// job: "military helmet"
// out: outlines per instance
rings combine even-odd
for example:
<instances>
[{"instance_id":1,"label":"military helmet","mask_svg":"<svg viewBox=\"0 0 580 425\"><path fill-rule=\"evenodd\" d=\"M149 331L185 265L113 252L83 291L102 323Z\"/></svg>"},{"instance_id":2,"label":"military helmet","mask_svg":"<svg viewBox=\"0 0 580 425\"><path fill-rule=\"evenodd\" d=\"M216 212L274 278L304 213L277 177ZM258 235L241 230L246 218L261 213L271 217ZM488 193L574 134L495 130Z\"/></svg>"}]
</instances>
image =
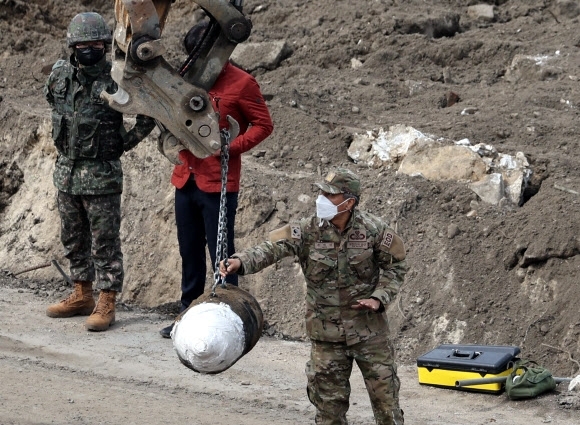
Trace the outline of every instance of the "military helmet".
<instances>
[{"instance_id":1,"label":"military helmet","mask_svg":"<svg viewBox=\"0 0 580 425\"><path fill-rule=\"evenodd\" d=\"M110 44L112 41L112 35L110 29L101 15L94 12L84 12L76 15L70 22L67 32L67 41L68 47L72 47L77 44L80 43L92 41L103 41Z\"/></svg>"}]
</instances>

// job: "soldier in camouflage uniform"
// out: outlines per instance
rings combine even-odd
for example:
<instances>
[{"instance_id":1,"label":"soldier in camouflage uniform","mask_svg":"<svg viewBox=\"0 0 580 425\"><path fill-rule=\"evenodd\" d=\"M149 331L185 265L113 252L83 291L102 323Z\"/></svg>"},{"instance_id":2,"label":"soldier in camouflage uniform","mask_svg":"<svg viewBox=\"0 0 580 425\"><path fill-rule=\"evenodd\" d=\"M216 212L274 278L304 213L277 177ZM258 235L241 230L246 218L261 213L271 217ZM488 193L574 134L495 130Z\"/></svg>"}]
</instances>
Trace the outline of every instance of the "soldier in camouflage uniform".
<instances>
[{"instance_id":1,"label":"soldier in camouflage uniform","mask_svg":"<svg viewBox=\"0 0 580 425\"><path fill-rule=\"evenodd\" d=\"M406 273L404 244L400 237L378 217L356 209L360 194L360 182L357 175L346 169L340 168L327 175L324 182L316 184L321 192L318 198L316 215L287 225L270 233L270 240L247 250L235 254L229 259L227 268L222 260L220 271L223 276L231 273L248 274L257 272L287 256L297 256L306 280L306 329L312 343L310 359L306 366L308 397L317 410L315 423L327 425L347 424L346 415L349 405L350 386L349 379L355 359L363 375L377 425L403 425L403 412L399 406L399 380L397 376L393 345L390 340L385 307L394 300Z\"/></svg>"},{"instance_id":2,"label":"soldier in camouflage uniform","mask_svg":"<svg viewBox=\"0 0 580 425\"><path fill-rule=\"evenodd\" d=\"M106 45L112 42L111 31L100 14L89 12L76 15L70 23L67 34L67 43L72 52L70 61L59 60L55 64L44 88L45 96L52 109L52 136L58 153L53 178L58 194L58 206L61 219L61 240L70 263L70 274L74 284L74 291L69 297L47 308L47 316L60 318L81 315L89 315L85 325L88 330L99 331L108 329L115 319L115 297L122 289L124 273L120 239L121 199L123 176L120 159L122 154L134 147L150 133L155 125L154 119L137 115L135 126L129 131L124 130L123 114L110 108L100 96L103 91L114 93L118 89L111 75L111 63L106 60ZM93 296L93 282L95 278L101 294L96 305Z\"/></svg>"}]
</instances>

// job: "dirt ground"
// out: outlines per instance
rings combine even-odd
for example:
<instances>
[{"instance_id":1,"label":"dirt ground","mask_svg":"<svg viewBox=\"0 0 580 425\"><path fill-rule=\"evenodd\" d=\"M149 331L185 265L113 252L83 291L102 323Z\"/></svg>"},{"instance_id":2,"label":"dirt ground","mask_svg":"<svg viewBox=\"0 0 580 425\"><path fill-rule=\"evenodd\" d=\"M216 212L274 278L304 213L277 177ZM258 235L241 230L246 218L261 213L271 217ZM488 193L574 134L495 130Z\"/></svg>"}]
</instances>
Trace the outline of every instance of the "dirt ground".
<instances>
[{"instance_id":1,"label":"dirt ground","mask_svg":"<svg viewBox=\"0 0 580 425\"><path fill-rule=\"evenodd\" d=\"M579 395L560 391L522 403L509 402L503 397L421 387L416 380L415 359L442 343L519 346L523 356L548 367L556 376L571 377L580 373L580 176L579 141L580 70L579 0L499 0L480 3L494 6L494 18L475 16L469 0L288 1L264 2L247 0L244 9L254 24L249 42L285 41L291 52L275 68L254 70L274 119L275 133L244 157L236 244L240 250L263 240L269 231L313 211L315 195L310 185L334 166L346 165L363 177L361 207L388 220L405 241L410 270L399 297L388 310L403 381L401 398L409 424L519 423L579 423ZM54 267L33 268L56 259L66 267L59 239L59 223L51 177L55 155L50 135L50 113L41 91L51 66L58 58L66 58L65 37L67 24L78 11L96 10L114 26L112 1L0 0L0 37L3 42L0 65L0 267L4 274L0 283L0 380L11 383L0 388L0 423L228 423L311 423L313 415L304 391L303 367L308 352L303 323L304 279L292 258L255 275L242 278L240 284L259 300L267 323L264 337L252 351L226 373L211 377L194 374L177 363L169 341L156 334L178 311L180 264L176 238L170 163L156 151L156 133L123 157L125 180L122 233L126 275L118 325L103 334L85 334L81 318L54 322L43 315L44 306L63 297L69 290ZM346 152L355 135L399 124L410 126L449 144L462 139L491 145L510 156L522 151L533 173L520 205L484 203L463 181L432 181L397 173L398 162L371 167L353 161ZM184 58L181 40L200 12L193 2L175 1L163 35L169 61L177 67ZM359 381L354 391L350 423L372 423L367 400ZM514 66L521 57L533 58L531 64ZM451 91L460 97L452 106L447 101Z\"/></svg>"},{"instance_id":2,"label":"dirt ground","mask_svg":"<svg viewBox=\"0 0 580 425\"><path fill-rule=\"evenodd\" d=\"M262 337L254 349L228 370L218 375L199 375L179 363L170 340L159 338L156 331L165 321L164 315L133 309L120 309L114 331L88 334L82 327L83 317L64 320L43 320L45 303L29 289L16 288L2 285L0 290L0 376L3 384L0 390L0 421L1 425L90 424L112 425L205 424L225 425L234 423L252 425L313 423L314 410L306 398L304 369L309 350L309 343ZM482 424L524 425L543 423L574 425L578 423L578 411L559 408L565 401L561 390L536 399L519 402L509 401L505 395L469 393L418 385L415 367L405 365L399 368L402 384L401 400L407 423L419 425L447 425ZM353 371L351 405L348 416L350 424L364 425L373 423L371 406L357 367Z\"/></svg>"}]
</instances>

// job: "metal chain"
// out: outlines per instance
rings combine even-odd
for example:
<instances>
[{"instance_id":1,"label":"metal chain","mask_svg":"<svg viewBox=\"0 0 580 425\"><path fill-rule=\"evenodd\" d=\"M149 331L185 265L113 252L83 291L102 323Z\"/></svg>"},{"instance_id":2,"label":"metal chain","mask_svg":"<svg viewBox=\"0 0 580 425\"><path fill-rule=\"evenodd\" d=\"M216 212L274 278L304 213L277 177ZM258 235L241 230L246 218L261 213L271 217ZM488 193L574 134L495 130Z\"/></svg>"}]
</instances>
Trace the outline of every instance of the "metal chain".
<instances>
[{"instance_id":1,"label":"metal chain","mask_svg":"<svg viewBox=\"0 0 580 425\"><path fill-rule=\"evenodd\" d=\"M217 241L216 248L216 255L214 267L214 283L212 287L211 297L215 296L215 291L218 284L225 288L226 286L225 278L220 275L219 271L219 267L221 260L225 260L226 267L228 266L227 261L228 256L227 225L227 180L229 159L230 137L229 130L221 129L221 181L220 204L218 223Z\"/></svg>"}]
</instances>

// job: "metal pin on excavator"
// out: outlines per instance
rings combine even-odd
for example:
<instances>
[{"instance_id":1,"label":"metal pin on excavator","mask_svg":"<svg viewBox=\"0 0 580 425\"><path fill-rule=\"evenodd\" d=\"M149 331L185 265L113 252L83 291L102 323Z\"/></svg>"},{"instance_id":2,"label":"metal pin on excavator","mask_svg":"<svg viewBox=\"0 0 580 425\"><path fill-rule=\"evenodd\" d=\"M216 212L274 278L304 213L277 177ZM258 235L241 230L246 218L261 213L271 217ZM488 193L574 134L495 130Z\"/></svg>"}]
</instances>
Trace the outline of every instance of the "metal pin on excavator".
<instances>
[{"instance_id":1,"label":"metal pin on excavator","mask_svg":"<svg viewBox=\"0 0 580 425\"><path fill-rule=\"evenodd\" d=\"M124 113L146 115L155 119L162 132L159 142L159 150L174 164L179 163L178 154L180 150L187 149L198 158L208 157L222 147L218 115L213 109L207 92L213 85L237 44L243 42L250 36L252 24L242 13L242 0L194 0L212 19L203 41L196 51L191 52L186 63L177 71L162 57L165 51L161 38L162 33L171 5L176 0L115 0L115 16L117 24L114 32L112 55L112 76L118 85L118 91L112 95L103 91L102 96L112 108ZM231 141L237 136L239 129L236 122L228 116Z\"/></svg>"}]
</instances>

